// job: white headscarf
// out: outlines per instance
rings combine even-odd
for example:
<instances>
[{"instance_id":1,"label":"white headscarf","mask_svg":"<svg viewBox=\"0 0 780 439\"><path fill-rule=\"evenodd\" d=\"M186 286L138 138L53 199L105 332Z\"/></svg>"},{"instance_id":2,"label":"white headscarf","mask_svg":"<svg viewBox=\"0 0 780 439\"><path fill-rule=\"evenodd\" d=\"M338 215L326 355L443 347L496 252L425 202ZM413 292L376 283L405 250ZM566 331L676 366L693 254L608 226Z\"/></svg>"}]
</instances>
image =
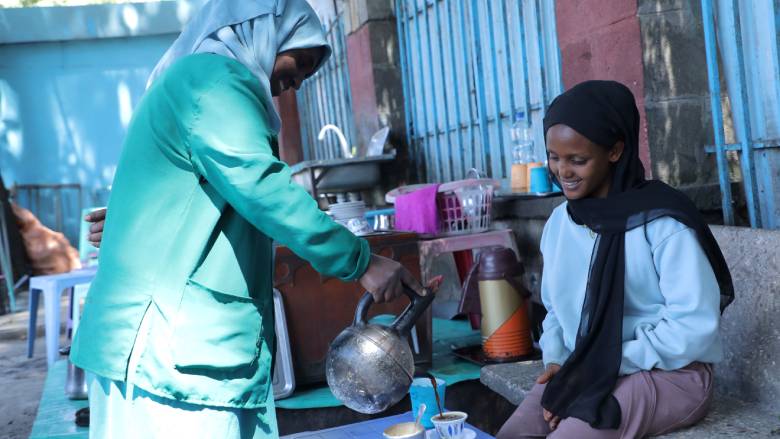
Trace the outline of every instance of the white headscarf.
<instances>
[{"instance_id":1,"label":"white headscarf","mask_svg":"<svg viewBox=\"0 0 780 439\"><path fill-rule=\"evenodd\" d=\"M270 107L269 125L273 132L278 132L281 122L273 105L269 79L278 53L294 49L325 47L324 55L315 69L319 69L329 58L331 49L326 40L321 23L315 12L305 0L209 0L186 26L180 35L157 64L149 78L147 88L171 65L181 57L196 53L215 53L237 60L246 67L259 79Z\"/></svg>"}]
</instances>

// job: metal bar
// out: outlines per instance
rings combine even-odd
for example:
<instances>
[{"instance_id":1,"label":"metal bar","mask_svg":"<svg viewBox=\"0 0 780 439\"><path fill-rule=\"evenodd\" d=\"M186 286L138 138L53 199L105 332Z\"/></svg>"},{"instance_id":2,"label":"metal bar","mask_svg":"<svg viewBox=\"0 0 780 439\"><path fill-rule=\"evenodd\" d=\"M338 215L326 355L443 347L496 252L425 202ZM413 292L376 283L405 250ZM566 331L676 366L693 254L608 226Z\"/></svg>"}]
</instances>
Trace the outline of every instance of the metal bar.
<instances>
[{"instance_id":1,"label":"metal bar","mask_svg":"<svg viewBox=\"0 0 780 439\"><path fill-rule=\"evenodd\" d=\"M411 18L407 13L408 9L407 0L397 0L402 6L401 11L403 16L404 34L404 45L406 49L408 65L406 74L410 99L409 100L409 105L411 109L411 125L408 130L412 135L410 142L417 168L417 178L420 183L428 180L426 174L427 168L426 157L424 147L424 142L419 144L415 142L416 134L421 131L416 96L416 84L412 81L413 75L413 67L414 63L411 62L412 51L411 38Z\"/></svg>"},{"instance_id":2,"label":"metal bar","mask_svg":"<svg viewBox=\"0 0 780 439\"><path fill-rule=\"evenodd\" d=\"M773 11L775 19L775 27L774 31L775 37L775 43L772 48L774 56L774 76L778 84L775 85L775 89L777 96L777 101L780 102L780 81L777 80L780 78L780 0L774 0L773 5Z\"/></svg>"},{"instance_id":3,"label":"metal bar","mask_svg":"<svg viewBox=\"0 0 780 439\"><path fill-rule=\"evenodd\" d=\"M35 192L35 209L36 215L41 216L41 190L39 189L35 189L34 194Z\"/></svg>"},{"instance_id":4,"label":"metal bar","mask_svg":"<svg viewBox=\"0 0 780 439\"><path fill-rule=\"evenodd\" d=\"M443 133L455 131L460 129L464 129L470 127L479 127L479 121L472 121L474 120L448 127L444 130L440 130L440 134ZM427 133L429 134L414 135L415 138L422 138L426 136L433 136L433 133ZM534 105L530 107L531 111L540 110L542 106ZM489 124L496 120L494 116L490 116L486 119Z\"/></svg>"},{"instance_id":5,"label":"metal bar","mask_svg":"<svg viewBox=\"0 0 780 439\"><path fill-rule=\"evenodd\" d=\"M336 104L337 98L336 89L335 66L332 58L328 63L328 70L325 72L324 79L327 91L326 103L328 106L327 108L330 113L329 117L332 121L331 123L336 124L339 128L344 129L342 125L339 124L338 115ZM348 150L355 138L347 137ZM342 157L344 154L339 147L339 152L335 157Z\"/></svg>"},{"instance_id":6,"label":"metal bar","mask_svg":"<svg viewBox=\"0 0 780 439\"><path fill-rule=\"evenodd\" d=\"M560 46L556 44L555 56L557 72L556 85L555 89L557 94L562 93L564 89L562 74L562 58L560 52ZM558 34L557 29L557 23L554 16L555 6L555 0L551 0L543 3L543 8L552 9L553 18L549 22L551 26L550 33L556 39Z\"/></svg>"},{"instance_id":7,"label":"metal bar","mask_svg":"<svg viewBox=\"0 0 780 439\"><path fill-rule=\"evenodd\" d=\"M429 142L426 136L425 154L426 152L426 168L433 171L431 173L434 181L438 181L438 175L436 171L436 163L432 160L433 152ZM418 14L416 0L415 0L414 10L414 14L416 37L418 59L421 59L422 53L422 47L420 29L420 18ZM428 133L430 129L428 122L427 100L426 97L425 86L423 82L420 88L421 92L423 113L424 130L423 132ZM424 81L422 66L420 66L420 74L419 78ZM429 182L431 179L431 175L427 175Z\"/></svg>"},{"instance_id":8,"label":"metal bar","mask_svg":"<svg viewBox=\"0 0 780 439\"><path fill-rule=\"evenodd\" d=\"M431 38L428 0L423 0L423 11L425 23L427 45L428 63L428 71L430 78L432 102L431 108L433 119L433 126L434 130L437 159L435 164L436 174L437 175L436 182L444 182L447 178L444 172L443 163L443 158L441 141L439 137L438 128L439 121L437 99L437 89L435 76L433 66L432 38ZM434 5L430 7L436 7Z\"/></svg>"},{"instance_id":9,"label":"metal bar","mask_svg":"<svg viewBox=\"0 0 780 439\"><path fill-rule=\"evenodd\" d=\"M334 95L330 97L334 102L336 109L335 117L339 127L344 127L348 120L345 110L345 105L343 101L344 91L341 83L338 79L343 73L343 63L341 62L342 50L338 42L337 33L335 28L340 22L338 17L331 22L331 28L328 34L333 53L329 62L332 66L332 77L334 88ZM353 137L352 142L356 141Z\"/></svg>"},{"instance_id":10,"label":"metal bar","mask_svg":"<svg viewBox=\"0 0 780 439\"><path fill-rule=\"evenodd\" d=\"M471 98L470 85L474 85L476 94L476 87L473 69L469 68L470 64L466 61L472 58L464 55L464 63L463 61L467 93L466 93L469 112L469 123L468 127L469 133L469 139L471 146L469 149L470 155L470 162L467 164L464 157L464 176L466 168L474 167L478 167L476 157L476 149L475 130L472 124L477 118L474 113L475 109ZM462 48L464 53L468 51L470 47L467 36L468 32L466 25L466 5L465 0L460 0L458 3L460 11L459 18L459 22Z\"/></svg>"},{"instance_id":11,"label":"metal bar","mask_svg":"<svg viewBox=\"0 0 780 439\"><path fill-rule=\"evenodd\" d=\"M315 159L319 158L317 139L317 116L315 96L314 89L315 91L315 83L312 78L307 91L307 106L309 115L310 139L311 142L308 146L311 155L310 159Z\"/></svg>"},{"instance_id":12,"label":"metal bar","mask_svg":"<svg viewBox=\"0 0 780 439\"><path fill-rule=\"evenodd\" d=\"M312 159L316 159L320 158L319 145L318 146L317 136L318 132L316 131L317 127L317 104L315 92L316 88L316 76L314 76L308 80L309 82L307 89L306 106L308 108L309 118L309 125L311 140L309 147Z\"/></svg>"},{"instance_id":13,"label":"metal bar","mask_svg":"<svg viewBox=\"0 0 780 439\"><path fill-rule=\"evenodd\" d=\"M433 5L437 29L439 50L440 70L442 82L442 93L444 100L444 119L445 127L450 127L448 90L446 84L444 50L444 46L442 36L442 28L439 9L442 6L438 0ZM452 159L453 155L450 141L450 137L447 130L444 130L446 142L445 147L448 153L449 163L445 164L445 176L447 181L455 180L454 173L453 161Z\"/></svg>"},{"instance_id":14,"label":"metal bar","mask_svg":"<svg viewBox=\"0 0 780 439\"><path fill-rule=\"evenodd\" d=\"M9 301L9 311L12 313L16 312L15 291L13 276L13 267L10 258L10 247L7 234L6 224L7 220L5 216L5 209L0 208L0 236L2 247L0 250L0 264L5 282Z\"/></svg>"},{"instance_id":15,"label":"metal bar","mask_svg":"<svg viewBox=\"0 0 780 439\"><path fill-rule=\"evenodd\" d=\"M331 22L331 27L328 34L328 38L333 49L333 55L330 60L331 66L331 72L334 90L334 94L331 98L336 107L336 113L335 115L336 125L342 129L348 129L349 120L344 103L344 97L345 93L344 86L340 80L341 76L344 74L343 49L340 43L338 29L341 26L340 15Z\"/></svg>"},{"instance_id":16,"label":"metal bar","mask_svg":"<svg viewBox=\"0 0 780 439\"><path fill-rule=\"evenodd\" d=\"M422 113L424 110L424 101L418 92L418 81L422 74L416 76L414 67L410 67L409 74L410 78L416 78L411 89L414 100L412 102L414 119L413 132L425 135L426 133L425 128L421 119L425 119ZM427 141L422 138L422 142L416 145L420 170L420 181L429 181L429 171L428 167L429 163L430 152L427 148ZM407 15L407 47L409 51L410 59L420 59L421 55L417 52L417 57L413 56L414 48L412 45L412 15L408 15L408 3L405 8ZM419 62L415 63L409 65L416 66L420 69ZM416 0L412 0L414 3L414 11L416 11Z\"/></svg>"},{"instance_id":17,"label":"metal bar","mask_svg":"<svg viewBox=\"0 0 780 439\"><path fill-rule=\"evenodd\" d=\"M309 161L309 148L311 144L309 139L310 131L308 126L309 122L308 107L305 96L308 89L308 81L296 93L296 100L299 117L299 127L302 144L301 146L303 158L303 161Z\"/></svg>"},{"instance_id":18,"label":"metal bar","mask_svg":"<svg viewBox=\"0 0 780 439\"><path fill-rule=\"evenodd\" d=\"M321 73L317 72L311 79L312 83L312 101L310 104L314 110L315 118L313 136L318 140L314 143L315 153L315 159L322 159L327 158L327 144L319 140L318 136L319 130L323 125L323 120L321 107L320 84L319 85Z\"/></svg>"},{"instance_id":19,"label":"metal bar","mask_svg":"<svg viewBox=\"0 0 780 439\"><path fill-rule=\"evenodd\" d=\"M730 182L728 178L728 168L724 145L723 118L720 100L721 95L719 74L717 60L717 51L712 0L701 0L703 26L705 41L705 47L711 108L716 149L716 158L719 175L719 181L721 193L724 222L727 225L734 225L734 215Z\"/></svg>"},{"instance_id":20,"label":"metal bar","mask_svg":"<svg viewBox=\"0 0 780 439\"><path fill-rule=\"evenodd\" d=\"M494 97L494 106L496 122L496 127L498 139L498 154L491 146L491 165L493 169L492 176L498 179L506 178L509 174L505 155L503 127L501 115L501 104L499 83L497 55L496 51L495 34L493 23L494 18L492 5L493 1L487 1L487 11L486 9L489 40L491 66Z\"/></svg>"},{"instance_id":21,"label":"metal bar","mask_svg":"<svg viewBox=\"0 0 780 439\"><path fill-rule=\"evenodd\" d=\"M351 90L350 86L351 82L349 73L347 52L346 47L347 47L345 34L343 28L343 16L339 16L339 20L337 30L337 32L340 38L340 45L342 49L343 57L343 63L344 67L342 75L342 82L345 92L344 94L345 104L351 114L352 105ZM356 128L354 121L354 117L348 117L348 128L350 133L351 139L357 139Z\"/></svg>"},{"instance_id":22,"label":"metal bar","mask_svg":"<svg viewBox=\"0 0 780 439\"><path fill-rule=\"evenodd\" d=\"M475 87L477 92L478 108L478 115L480 119L480 128L485 170L489 176L493 176L493 171L490 167L490 161L489 136L487 118L487 106L484 87L485 87L485 81L483 69L483 60L481 54L481 48L478 0L471 0L472 26L472 32L475 64L474 68L476 76Z\"/></svg>"},{"instance_id":23,"label":"metal bar","mask_svg":"<svg viewBox=\"0 0 780 439\"><path fill-rule=\"evenodd\" d=\"M305 143L302 149L305 161L313 159L312 147L313 149L312 132L312 117L309 104L310 100L309 98L311 86L308 81L298 94L299 111L302 119L301 130L302 139Z\"/></svg>"},{"instance_id":24,"label":"metal bar","mask_svg":"<svg viewBox=\"0 0 780 439\"><path fill-rule=\"evenodd\" d=\"M780 148L780 139L771 139L769 140L755 140L750 142L752 149L756 150L767 149L771 149ZM724 151L742 151L742 143L737 144L724 144ZM705 145L705 152L711 154L716 152L716 145Z\"/></svg>"},{"instance_id":25,"label":"metal bar","mask_svg":"<svg viewBox=\"0 0 780 439\"><path fill-rule=\"evenodd\" d=\"M549 99L547 95L546 79L546 56L542 23L542 13L540 0L536 0L534 4L536 14L536 28L538 47L541 91L542 117L545 114Z\"/></svg>"},{"instance_id":26,"label":"metal bar","mask_svg":"<svg viewBox=\"0 0 780 439\"><path fill-rule=\"evenodd\" d=\"M316 158L315 145L316 137L316 133L314 125L314 114L312 110L312 106L310 105L312 93L312 87L310 83L305 90L306 100L305 99L306 104L304 105L307 116L306 122L307 126L307 130L308 142L305 149L307 156L307 160L312 160Z\"/></svg>"},{"instance_id":27,"label":"metal bar","mask_svg":"<svg viewBox=\"0 0 780 439\"><path fill-rule=\"evenodd\" d=\"M501 0L502 13L503 19L503 26L505 49L505 59L507 60L506 65L509 91L510 109L510 121L512 121L516 108L514 84L514 76L512 66L511 48L509 36L509 17L507 13L506 0Z\"/></svg>"},{"instance_id":28,"label":"metal bar","mask_svg":"<svg viewBox=\"0 0 780 439\"><path fill-rule=\"evenodd\" d=\"M396 0L395 5L395 10L397 33L402 81L402 90L404 97L403 107L404 109L404 118L405 132L409 156L413 158L413 140L411 132L411 120L410 107L409 102L413 99L409 90L409 80L407 76L405 33L405 28L404 17L402 13L402 6L403 0Z\"/></svg>"},{"instance_id":29,"label":"metal bar","mask_svg":"<svg viewBox=\"0 0 780 439\"><path fill-rule=\"evenodd\" d=\"M318 131L325 124L329 123L328 118L325 101L324 84L323 75L321 72L316 79L316 91L319 117L320 121ZM332 152L333 148L332 142L334 137L327 135L318 145L322 144L322 153L324 158L333 158Z\"/></svg>"},{"instance_id":30,"label":"metal bar","mask_svg":"<svg viewBox=\"0 0 780 439\"><path fill-rule=\"evenodd\" d=\"M52 190L53 194L52 199L54 210L54 222L56 230L63 233L65 232L64 227L63 215L62 210L62 192L57 190Z\"/></svg>"},{"instance_id":31,"label":"metal bar","mask_svg":"<svg viewBox=\"0 0 780 439\"><path fill-rule=\"evenodd\" d=\"M741 163L746 201L751 228L761 227L761 218L759 210L757 188L755 177L755 169L752 151L750 147L751 130L749 112L749 102L745 85L745 65L743 57L741 31L739 9L736 0L732 0L731 6L733 10L734 30L734 37L737 43L736 52L738 67L735 72L737 77L736 83L739 90L735 97L741 101L741 111L733 111L735 126L742 147Z\"/></svg>"},{"instance_id":32,"label":"metal bar","mask_svg":"<svg viewBox=\"0 0 780 439\"><path fill-rule=\"evenodd\" d=\"M524 88L524 113L529 123L529 126L532 126L532 120L530 112L531 108L530 97L528 66L528 60L525 35L525 26L523 6L523 1L518 1L518 25L520 37L521 58L520 62L522 69Z\"/></svg>"},{"instance_id":33,"label":"metal bar","mask_svg":"<svg viewBox=\"0 0 780 439\"><path fill-rule=\"evenodd\" d=\"M325 118L325 123L338 124L333 111L333 103L331 86L331 76L329 71L325 71L321 77L322 91L322 99ZM342 151L340 145L336 136L331 133L329 133L328 137L331 148L332 158L338 158L342 156Z\"/></svg>"},{"instance_id":34,"label":"metal bar","mask_svg":"<svg viewBox=\"0 0 780 439\"><path fill-rule=\"evenodd\" d=\"M451 73L455 103L455 110L456 124L460 126L461 122L460 99L458 99L460 87L457 74L455 44L454 38L449 40L451 63ZM457 161L460 166L458 168L458 178L462 178L467 174L464 166L465 154L465 150L463 140L463 133L461 129L457 129L458 147ZM447 10L447 35L454 35L452 30L453 28L451 3L450 0L445 0L445 6Z\"/></svg>"}]
</instances>

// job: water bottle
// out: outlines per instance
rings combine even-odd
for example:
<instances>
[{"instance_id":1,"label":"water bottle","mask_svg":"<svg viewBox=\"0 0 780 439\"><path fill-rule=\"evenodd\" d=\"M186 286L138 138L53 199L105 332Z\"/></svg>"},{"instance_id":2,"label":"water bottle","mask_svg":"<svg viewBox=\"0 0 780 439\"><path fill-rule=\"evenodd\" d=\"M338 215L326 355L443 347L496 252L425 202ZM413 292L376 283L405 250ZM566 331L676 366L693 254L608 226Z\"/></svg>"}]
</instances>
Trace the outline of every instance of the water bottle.
<instances>
[{"instance_id":1,"label":"water bottle","mask_svg":"<svg viewBox=\"0 0 780 439\"><path fill-rule=\"evenodd\" d=\"M513 192L529 192L530 179L529 174L529 164L534 163L534 149L533 134L528 120L525 116L524 112L520 111L515 113L513 124L510 131L510 135L512 143L511 187Z\"/></svg>"}]
</instances>

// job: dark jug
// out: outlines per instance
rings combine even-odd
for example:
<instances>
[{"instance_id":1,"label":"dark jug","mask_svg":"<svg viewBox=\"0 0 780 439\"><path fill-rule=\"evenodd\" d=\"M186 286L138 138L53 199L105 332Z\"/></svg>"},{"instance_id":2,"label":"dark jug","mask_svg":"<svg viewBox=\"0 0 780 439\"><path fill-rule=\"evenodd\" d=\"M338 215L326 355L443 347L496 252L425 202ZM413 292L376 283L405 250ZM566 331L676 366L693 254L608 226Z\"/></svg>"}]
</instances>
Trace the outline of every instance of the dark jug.
<instances>
[{"instance_id":1,"label":"dark jug","mask_svg":"<svg viewBox=\"0 0 780 439\"><path fill-rule=\"evenodd\" d=\"M331 343L326 361L326 376L328 384L333 394L349 408L361 413L370 414L382 412L402 399L408 393L414 374L414 362L411 349L406 340L412 327L434 299L434 294L428 289L424 289L424 295L420 296L410 289L405 288L404 292L412 301L390 326L366 323L369 307L374 303L372 295L366 292L358 304L353 324L342 331Z\"/></svg>"}]
</instances>

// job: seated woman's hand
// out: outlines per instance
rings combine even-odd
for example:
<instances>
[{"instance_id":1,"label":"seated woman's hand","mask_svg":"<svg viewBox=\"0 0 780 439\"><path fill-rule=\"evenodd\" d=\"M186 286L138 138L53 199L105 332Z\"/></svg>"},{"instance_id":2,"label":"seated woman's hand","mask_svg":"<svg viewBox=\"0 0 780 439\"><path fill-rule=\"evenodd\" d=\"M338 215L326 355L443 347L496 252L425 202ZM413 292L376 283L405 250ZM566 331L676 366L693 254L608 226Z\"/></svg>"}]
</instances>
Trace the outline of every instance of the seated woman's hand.
<instances>
[{"instance_id":1,"label":"seated woman's hand","mask_svg":"<svg viewBox=\"0 0 780 439\"><path fill-rule=\"evenodd\" d=\"M539 384L545 384L550 381L555 374L561 369L560 365L553 363L549 363L544 373L538 377L536 382ZM543 412L544 420L549 423L550 429L554 431L557 427L560 421L559 417L554 415L550 412L544 408Z\"/></svg>"}]
</instances>

